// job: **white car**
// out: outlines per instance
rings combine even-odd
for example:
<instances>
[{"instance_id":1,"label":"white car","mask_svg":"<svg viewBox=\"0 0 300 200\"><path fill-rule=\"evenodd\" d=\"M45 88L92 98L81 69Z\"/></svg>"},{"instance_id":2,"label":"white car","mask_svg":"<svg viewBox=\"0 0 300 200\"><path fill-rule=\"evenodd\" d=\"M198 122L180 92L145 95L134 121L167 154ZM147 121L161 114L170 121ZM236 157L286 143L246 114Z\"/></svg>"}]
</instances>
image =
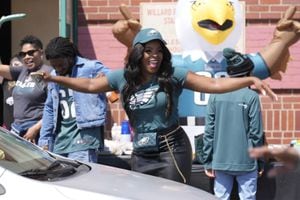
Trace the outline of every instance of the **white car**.
<instances>
[{"instance_id":1,"label":"white car","mask_svg":"<svg viewBox=\"0 0 300 200\"><path fill-rule=\"evenodd\" d=\"M9 132L0 127L0 200L17 200L15 199L35 200L47 199L52 200L80 200L84 199L91 200L150 200L184 200L212 200L216 199L212 194L191 186L160 178L130 171L98 164L87 163L83 163L61 157L43 150L37 146Z\"/></svg>"}]
</instances>

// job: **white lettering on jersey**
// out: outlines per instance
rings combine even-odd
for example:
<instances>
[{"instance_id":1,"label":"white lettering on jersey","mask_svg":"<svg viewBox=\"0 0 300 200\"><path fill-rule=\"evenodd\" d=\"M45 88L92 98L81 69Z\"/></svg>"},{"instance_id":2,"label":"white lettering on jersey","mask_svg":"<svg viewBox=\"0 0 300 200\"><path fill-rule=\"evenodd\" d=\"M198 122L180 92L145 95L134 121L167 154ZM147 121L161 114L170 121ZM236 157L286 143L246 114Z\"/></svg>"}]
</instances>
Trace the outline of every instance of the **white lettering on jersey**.
<instances>
[{"instance_id":1,"label":"white lettering on jersey","mask_svg":"<svg viewBox=\"0 0 300 200\"><path fill-rule=\"evenodd\" d=\"M206 93L196 92L194 92L194 103L197 105L207 105L208 103L209 98L210 94ZM221 72L218 72L213 75L212 73L206 71L202 71L200 72L196 72L196 74L208 77L219 78L226 77L228 76L226 72L225 71ZM200 82L199 84L201 84Z\"/></svg>"}]
</instances>

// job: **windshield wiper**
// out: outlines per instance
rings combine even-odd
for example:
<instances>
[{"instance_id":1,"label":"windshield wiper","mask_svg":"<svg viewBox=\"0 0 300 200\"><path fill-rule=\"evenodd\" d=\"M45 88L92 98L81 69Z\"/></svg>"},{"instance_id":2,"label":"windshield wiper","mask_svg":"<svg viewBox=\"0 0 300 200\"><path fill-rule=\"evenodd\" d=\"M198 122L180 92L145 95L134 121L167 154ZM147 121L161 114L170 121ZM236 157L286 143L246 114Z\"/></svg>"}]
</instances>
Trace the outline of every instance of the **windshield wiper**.
<instances>
[{"instance_id":1,"label":"windshield wiper","mask_svg":"<svg viewBox=\"0 0 300 200\"><path fill-rule=\"evenodd\" d=\"M57 161L52 162L46 169L43 169L46 171L51 170L56 168L61 167L61 162L56 160Z\"/></svg>"},{"instance_id":2,"label":"windshield wiper","mask_svg":"<svg viewBox=\"0 0 300 200\"><path fill-rule=\"evenodd\" d=\"M66 162L62 162L58 160L57 160L47 167L48 168L42 169L32 169L21 172L19 175L27 177L32 178L43 180L43 179L47 180L55 178L68 176L73 174L77 172L76 171L75 167L71 165L67 165L67 163Z\"/></svg>"}]
</instances>

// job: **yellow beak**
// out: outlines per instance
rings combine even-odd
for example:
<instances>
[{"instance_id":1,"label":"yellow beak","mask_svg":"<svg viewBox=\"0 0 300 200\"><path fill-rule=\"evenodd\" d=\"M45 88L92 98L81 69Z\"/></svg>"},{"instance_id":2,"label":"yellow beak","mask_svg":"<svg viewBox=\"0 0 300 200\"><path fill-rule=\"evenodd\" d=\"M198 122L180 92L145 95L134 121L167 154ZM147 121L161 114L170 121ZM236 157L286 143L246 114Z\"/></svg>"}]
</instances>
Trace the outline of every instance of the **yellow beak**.
<instances>
[{"instance_id":1,"label":"yellow beak","mask_svg":"<svg viewBox=\"0 0 300 200\"><path fill-rule=\"evenodd\" d=\"M234 17L235 15L235 11L233 6L231 2L227 0L197 0L191 5L192 25L193 29L208 42L214 45L217 45L223 42L233 30L235 26L235 21Z\"/></svg>"}]
</instances>

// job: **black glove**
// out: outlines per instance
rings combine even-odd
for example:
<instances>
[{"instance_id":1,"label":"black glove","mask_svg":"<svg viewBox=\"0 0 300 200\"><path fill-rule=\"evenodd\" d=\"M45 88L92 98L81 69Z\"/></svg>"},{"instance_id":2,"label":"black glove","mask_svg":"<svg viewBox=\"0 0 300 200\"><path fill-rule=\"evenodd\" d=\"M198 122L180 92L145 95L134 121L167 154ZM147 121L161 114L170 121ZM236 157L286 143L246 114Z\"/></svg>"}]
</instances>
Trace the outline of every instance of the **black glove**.
<instances>
[{"instance_id":1,"label":"black glove","mask_svg":"<svg viewBox=\"0 0 300 200\"><path fill-rule=\"evenodd\" d=\"M244 55L230 48L225 48L223 51L223 56L225 57L227 64L227 71L228 75L232 77L236 77L249 76L254 67L254 65L250 58L246 55Z\"/></svg>"}]
</instances>

